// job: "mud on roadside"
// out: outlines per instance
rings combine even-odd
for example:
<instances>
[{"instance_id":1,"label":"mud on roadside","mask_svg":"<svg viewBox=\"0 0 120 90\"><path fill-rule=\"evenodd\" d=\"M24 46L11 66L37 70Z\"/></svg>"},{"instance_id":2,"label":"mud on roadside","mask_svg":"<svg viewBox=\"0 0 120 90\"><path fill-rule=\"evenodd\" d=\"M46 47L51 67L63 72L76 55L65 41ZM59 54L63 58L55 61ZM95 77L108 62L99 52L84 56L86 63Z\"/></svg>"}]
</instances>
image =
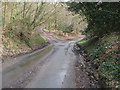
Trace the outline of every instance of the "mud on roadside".
<instances>
[{"instance_id":1,"label":"mud on roadside","mask_svg":"<svg viewBox=\"0 0 120 90\"><path fill-rule=\"evenodd\" d=\"M89 62L87 62L86 57L85 55L85 58L83 54L83 56L79 54L77 55L79 56L78 59L75 64L75 69L76 81L75 79L77 88L101 88L101 87L98 74L97 73L92 66L93 65Z\"/></svg>"}]
</instances>

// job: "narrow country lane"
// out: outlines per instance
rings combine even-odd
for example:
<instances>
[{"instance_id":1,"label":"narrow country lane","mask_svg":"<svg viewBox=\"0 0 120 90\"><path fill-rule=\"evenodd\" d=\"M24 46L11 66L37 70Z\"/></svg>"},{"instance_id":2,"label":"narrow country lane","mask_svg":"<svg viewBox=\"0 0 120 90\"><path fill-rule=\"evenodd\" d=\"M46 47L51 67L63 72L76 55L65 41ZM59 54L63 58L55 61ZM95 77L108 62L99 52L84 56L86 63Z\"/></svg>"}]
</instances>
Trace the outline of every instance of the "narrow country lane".
<instances>
[{"instance_id":1,"label":"narrow country lane","mask_svg":"<svg viewBox=\"0 0 120 90\"><path fill-rule=\"evenodd\" d=\"M68 70L70 69L68 68L72 66L70 66L72 61L72 64L76 59L75 55L72 53L70 45L72 45L72 43L68 42L70 43L58 43L56 44L54 49L57 50L50 56L48 56L50 57L46 59L49 59L48 62L45 63L41 69L40 72L39 71L37 75L32 81L32 82L27 85L27 88L62 88L63 86L64 80ZM75 85L71 83L75 81L73 81L68 83L69 85L67 86L72 87L73 87L74 89Z\"/></svg>"},{"instance_id":2,"label":"narrow country lane","mask_svg":"<svg viewBox=\"0 0 120 90\"><path fill-rule=\"evenodd\" d=\"M3 69L3 87L16 87L15 85L11 86L14 81L18 81L17 80L26 70L28 70L35 65L37 65L37 63L41 63L41 62L45 61L45 63L43 63L42 67L39 68L36 74L32 79L31 82L26 84L27 86L25 87L30 88L62 88L64 83L65 77L66 76L69 69L74 63L76 59L76 57L72 51L71 52L72 45L75 43L71 42L59 42L55 44L54 48L50 51L48 55L47 55L42 58L41 59L40 53L44 51L40 51L32 54L33 55L29 55L22 57L24 56L18 57L23 59L13 65L8 67L8 68ZM73 79L72 82L66 83L69 84L65 86L69 87L75 87L75 84ZM23 82L24 84L24 81Z\"/></svg>"},{"instance_id":3,"label":"narrow country lane","mask_svg":"<svg viewBox=\"0 0 120 90\"><path fill-rule=\"evenodd\" d=\"M76 60L77 59L75 55L72 51L72 48L76 40L70 41L60 41L56 39L52 36L45 32L44 35L45 36L50 40L52 44L42 49L26 55L23 55L15 58L13 58L18 60L19 61L15 63L6 67L3 67L2 74L2 87L4 88L13 87L18 88L16 87L27 88L60 88L64 87L68 88L72 88L76 87L75 82L75 74L73 68L74 65ZM50 48L52 49L49 49Z\"/></svg>"}]
</instances>

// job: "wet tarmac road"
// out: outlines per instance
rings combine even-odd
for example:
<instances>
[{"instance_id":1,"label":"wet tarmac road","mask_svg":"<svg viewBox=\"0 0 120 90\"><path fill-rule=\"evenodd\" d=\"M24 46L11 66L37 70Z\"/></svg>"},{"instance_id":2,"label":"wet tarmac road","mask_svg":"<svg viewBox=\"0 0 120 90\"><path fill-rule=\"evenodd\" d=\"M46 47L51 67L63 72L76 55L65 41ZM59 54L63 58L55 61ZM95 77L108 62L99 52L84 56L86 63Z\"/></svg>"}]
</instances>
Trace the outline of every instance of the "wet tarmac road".
<instances>
[{"instance_id":1,"label":"wet tarmac road","mask_svg":"<svg viewBox=\"0 0 120 90\"><path fill-rule=\"evenodd\" d=\"M38 70L36 74L32 79L30 82L28 82L26 86L21 88L63 88L61 87L68 88L74 88L76 87L74 81L75 77L73 72L71 77L73 77L74 78L69 78L69 80L65 80L65 79L66 76L70 74L69 72L71 67L73 67L70 65L74 65L74 64L76 60L77 59L75 55L72 51L73 46L76 40L72 41L59 41L52 37L51 36L52 40L50 41L54 41L56 40L55 44L54 42L49 48L49 46L41 50L38 50L32 53L18 57L14 58L17 59L19 59L18 62L14 63L14 64L9 66L2 69L2 87L5 88L11 87L13 81L17 81L17 79L19 79L20 75L21 77L23 73L39 63L43 62L44 61L43 65L41 66L40 70ZM45 36L49 36L47 33ZM66 81L70 81L68 82L66 82ZM54 48L53 46L54 44ZM64 80L65 82L64 84Z\"/></svg>"},{"instance_id":2,"label":"wet tarmac road","mask_svg":"<svg viewBox=\"0 0 120 90\"><path fill-rule=\"evenodd\" d=\"M48 62L45 63L38 74L37 75L32 81L32 82L27 85L27 88L62 88L63 86L64 80L68 70L70 66L70 63L76 60L76 58L74 54L71 50L71 49L70 45L74 44L70 42L68 44L68 42L66 43L59 43L55 44L55 48L54 46L55 52L51 55L53 56L49 56L48 60L49 58ZM74 88L76 86L72 84L71 83L71 82L68 83L72 85L68 85ZM75 81L71 81L73 82Z\"/></svg>"},{"instance_id":3,"label":"wet tarmac road","mask_svg":"<svg viewBox=\"0 0 120 90\"><path fill-rule=\"evenodd\" d=\"M35 65L39 62L43 61L41 60L44 56L46 54L51 50L52 46L48 46L50 47L47 47L43 49L39 50L29 54L23 55L12 59L17 59L18 62L17 62L6 67L2 66L3 67L2 70L2 86L3 88L7 88L11 87L11 86L13 82L18 80L18 78L20 78L24 73Z\"/></svg>"}]
</instances>

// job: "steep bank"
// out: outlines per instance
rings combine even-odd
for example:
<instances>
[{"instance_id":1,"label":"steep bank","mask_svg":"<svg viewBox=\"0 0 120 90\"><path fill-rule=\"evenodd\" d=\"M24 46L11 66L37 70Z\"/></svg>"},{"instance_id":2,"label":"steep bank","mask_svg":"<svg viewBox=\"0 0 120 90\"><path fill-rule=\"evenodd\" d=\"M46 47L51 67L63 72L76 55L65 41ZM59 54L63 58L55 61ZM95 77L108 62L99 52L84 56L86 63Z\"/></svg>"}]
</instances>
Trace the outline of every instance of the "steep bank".
<instances>
[{"instance_id":1,"label":"steep bank","mask_svg":"<svg viewBox=\"0 0 120 90\"><path fill-rule=\"evenodd\" d=\"M12 39L8 37L3 37L2 40L3 45L2 54L2 61L3 63L7 61L10 57L13 57L24 54L31 52L37 49L43 48L45 46L49 44L48 40L47 40L39 35L40 34L33 34L35 35L31 35L29 39L21 40L17 38L16 39Z\"/></svg>"},{"instance_id":2,"label":"steep bank","mask_svg":"<svg viewBox=\"0 0 120 90\"><path fill-rule=\"evenodd\" d=\"M99 80L103 82L102 83L103 87L109 87L116 88L120 87L119 82L120 84L120 60L119 62L120 58L119 57L120 55L119 46L120 48L119 35L115 33L112 33L112 34L104 36L105 37L99 38L95 37L91 39L85 39L78 42L76 43L82 46L82 48L84 48L87 52L88 56L87 61L91 63L94 69L95 69L99 76L98 77Z\"/></svg>"}]
</instances>

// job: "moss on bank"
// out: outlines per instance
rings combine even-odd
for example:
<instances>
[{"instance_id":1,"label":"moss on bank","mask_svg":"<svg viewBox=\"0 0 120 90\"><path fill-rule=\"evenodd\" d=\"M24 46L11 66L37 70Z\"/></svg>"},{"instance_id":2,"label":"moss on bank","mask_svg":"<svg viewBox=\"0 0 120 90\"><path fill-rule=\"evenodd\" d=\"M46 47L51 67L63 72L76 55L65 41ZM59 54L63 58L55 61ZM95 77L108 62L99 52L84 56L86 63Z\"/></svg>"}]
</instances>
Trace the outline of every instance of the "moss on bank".
<instances>
[{"instance_id":1,"label":"moss on bank","mask_svg":"<svg viewBox=\"0 0 120 90\"><path fill-rule=\"evenodd\" d=\"M41 47L39 46L43 45L48 42L48 41L39 35L35 35L37 36L31 36L29 42L30 42L30 46L34 48Z\"/></svg>"},{"instance_id":2,"label":"moss on bank","mask_svg":"<svg viewBox=\"0 0 120 90\"><path fill-rule=\"evenodd\" d=\"M31 35L28 39L24 38L23 40L20 40L16 38L16 39L7 38L3 38L3 42L2 40L3 44L3 47L4 45L2 52L3 59L4 58L10 56L16 56L17 55L26 53L31 51L42 47L48 44L48 41L40 36L39 34L35 35Z\"/></svg>"},{"instance_id":3,"label":"moss on bank","mask_svg":"<svg viewBox=\"0 0 120 90\"><path fill-rule=\"evenodd\" d=\"M76 43L80 45L88 52L89 58L89 62L91 62L97 71L99 75L100 80L101 80L104 84L105 82L104 87L116 87L114 88L120 87L119 82L120 84L120 61L119 54L120 56L119 46L120 44L118 38L119 40L119 36L117 34L113 33L111 35L107 35L104 37L98 39L97 37L92 38L88 39L86 39L82 40Z\"/></svg>"}]
</instances>

